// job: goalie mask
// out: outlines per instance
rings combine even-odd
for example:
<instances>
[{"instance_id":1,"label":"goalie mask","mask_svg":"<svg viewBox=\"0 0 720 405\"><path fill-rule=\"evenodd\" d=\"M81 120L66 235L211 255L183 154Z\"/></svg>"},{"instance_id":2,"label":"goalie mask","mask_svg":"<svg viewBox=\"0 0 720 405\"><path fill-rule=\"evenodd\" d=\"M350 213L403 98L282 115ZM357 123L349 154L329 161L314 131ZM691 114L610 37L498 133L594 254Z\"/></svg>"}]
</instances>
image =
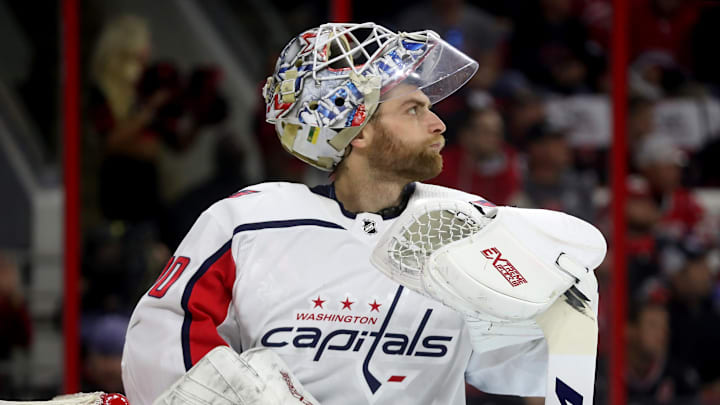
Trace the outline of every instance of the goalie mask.
<instances>
[{"instance_id":1,"label":"goalie mask","mask_svg":"<svg viewBox=\"0 0 720 405\"><path fill-rule=\"evenodd\" d=\"M276 131L285 150L320 170L332 171L344 156L346 148L367 122L380 103L403 92L388 92L403 81L413 84L406 91L422 90L434 104L454 92L469 80L478 68L478 63L444 41L434 31L422 31L410 33L395 33L375 23L352 24L328 23L304 32L292 40L283 50L276 64L273 75L267 79L263 92L266 104L266 121L276 126Z\"/></svg>"}]
</instances>

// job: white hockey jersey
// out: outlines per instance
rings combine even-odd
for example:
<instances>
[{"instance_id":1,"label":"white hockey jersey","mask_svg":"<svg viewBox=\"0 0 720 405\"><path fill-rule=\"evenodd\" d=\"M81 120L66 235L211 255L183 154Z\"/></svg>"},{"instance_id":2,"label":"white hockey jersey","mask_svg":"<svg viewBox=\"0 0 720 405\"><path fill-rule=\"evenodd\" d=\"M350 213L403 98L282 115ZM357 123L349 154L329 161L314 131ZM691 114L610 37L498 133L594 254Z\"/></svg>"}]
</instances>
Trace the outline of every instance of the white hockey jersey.
<instances>
[{"instance_id":1,"label":"white hockey jersey","mask_svg":"<svg viewBox=\"0 0 720 405\"><path fill-rule=\"evenodd\" d=\"M259 346L271 347L285 360L304 387L324 405L343 404L465 404L465 379L486 392L521 395L544 395L547 358L545 341L535 338L511 345L488 342L488 351L473 349L464 319L451 309L400 286L374 269L368 260L375 243L395 219L372 213L349 214L335 198L332 186L310 189L303 185L287 183L265 183L245 189L213 205L201 215L155 283L137 305L128 330L122 363L124 387L132 405L149 404L213 347L226 344L238 352ZM468 202L480 199L476 196L436 186L414 183L410 199L437 192Z\"/></svg>"}]
</instances>

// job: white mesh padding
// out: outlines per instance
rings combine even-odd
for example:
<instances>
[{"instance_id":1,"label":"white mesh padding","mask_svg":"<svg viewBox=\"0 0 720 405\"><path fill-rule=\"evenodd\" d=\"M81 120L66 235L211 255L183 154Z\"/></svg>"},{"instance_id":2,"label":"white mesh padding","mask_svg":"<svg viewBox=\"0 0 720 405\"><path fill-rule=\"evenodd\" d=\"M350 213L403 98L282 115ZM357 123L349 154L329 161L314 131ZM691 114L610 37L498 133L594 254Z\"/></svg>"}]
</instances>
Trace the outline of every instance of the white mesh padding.
<instances>
[{"instance_id":1,"label":"white mesh padding","mask_svg":"<svg viewBox=\"0 0 720 405\"><path fill-rule=\"evenodd\" d=\"M425 199L412 202L379 242L372 255L371 262L392 279L398 278L402 283L418 292L423 293L421 278L422 271L428 257L438 249L453 242L466 238L476 233L493 219L484 216L476 207L468 203L454 200L436 199Z\"/></svg>"}]
</instances>

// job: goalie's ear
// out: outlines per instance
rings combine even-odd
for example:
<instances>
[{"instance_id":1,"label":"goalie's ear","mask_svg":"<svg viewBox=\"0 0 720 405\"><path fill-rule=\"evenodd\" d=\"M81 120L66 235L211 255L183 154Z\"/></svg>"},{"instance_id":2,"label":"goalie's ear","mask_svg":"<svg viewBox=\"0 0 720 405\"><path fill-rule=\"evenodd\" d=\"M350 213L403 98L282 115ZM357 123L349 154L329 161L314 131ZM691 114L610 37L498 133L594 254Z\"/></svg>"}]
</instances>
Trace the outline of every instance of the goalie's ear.
<instances>
[{"instance_id":1,"label":"goalie's ear","mask_svg":"<svg viewBox=\"0 0 720 405\"><path fill-rule=\"evenodd\" d=\"M353 149L363 150L367 148L374 137L377 133L378 130L371 120L367 125L366 124L363 128L353 139L350 143Z\"/></svg>"}]
</instances>

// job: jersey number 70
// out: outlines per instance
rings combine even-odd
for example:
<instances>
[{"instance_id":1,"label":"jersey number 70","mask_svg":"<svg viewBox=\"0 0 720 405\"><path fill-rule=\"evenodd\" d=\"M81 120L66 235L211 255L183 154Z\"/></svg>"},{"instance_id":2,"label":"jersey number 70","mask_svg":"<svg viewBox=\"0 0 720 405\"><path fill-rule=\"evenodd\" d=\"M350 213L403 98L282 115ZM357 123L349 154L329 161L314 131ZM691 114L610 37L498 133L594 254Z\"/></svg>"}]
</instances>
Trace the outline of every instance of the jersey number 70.
<instances>
[{"instance_id":1,"label":"jersey number 70","mask_svg":"<svg viewBox=\"0 0 720 405\"><path fill-rule=\"evenodd\" d=\"M172 256L155 283L148 293L149 296L157 298L162 298L167 292L171 285L175 283L190 262L190 258L183 256L176 257Z\"/></svg>"}]
</instances>

